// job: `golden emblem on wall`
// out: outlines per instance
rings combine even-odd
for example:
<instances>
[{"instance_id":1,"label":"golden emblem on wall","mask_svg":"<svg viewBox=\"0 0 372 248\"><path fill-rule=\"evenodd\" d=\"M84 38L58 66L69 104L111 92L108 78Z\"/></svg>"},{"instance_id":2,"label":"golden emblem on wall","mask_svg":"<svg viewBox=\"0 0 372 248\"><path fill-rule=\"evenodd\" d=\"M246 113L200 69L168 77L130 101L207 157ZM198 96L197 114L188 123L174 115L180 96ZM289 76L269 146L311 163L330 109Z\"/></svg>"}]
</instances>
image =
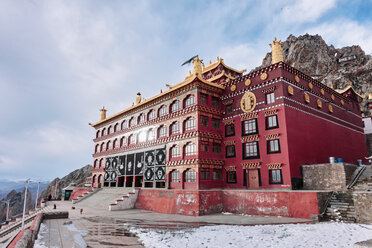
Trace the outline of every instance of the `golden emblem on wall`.
<instances>
[{"instance_id":1,"label":"golden emblem on wall","mask_svg":"<svg viewBox=\"0 0 372 248\"><path fill-rule=\"evenodd\" d=\"M256 98L254 94L255 93L250 92L246 92L242 97L240 102L241 110L246 113L253 111L256 105Z\"/></svg>"},{"instance_id":2,"label":"golden emblem on wall","mask_svg":"<svg viewBox=\"0 0 372 248\"><path fill-rule=\"evenodd\" d=\"M263 73L262 73L260 77L262 81L263 80L266 80L268 76L269 75L265 72Z\"/></svg>"},{"instance_id":3,"label":"golden emblem on wall","mask_svg":"<svg viewBox=\"0 0 372 248\"><path fill-rule=\"evenodd\" d=\"M322 88L321 87L320 92L323 96L325 93L324 89Z\"/></svg>"},{"instance_id":4,"label":"golden emblem on wall","mask_svg":"<svg viewBox=\"0 0 372 248\"><path fill-rule=\"evenodd\" d=\"M230 88L231 91L235 91L236 89L236 85L232 85Z\"/></svg>"},{"instance_id":5,"label":"golden emblem on wall","mask_svg":"<svg viewBox=\"0 0 372 248\"><path fill-rule=\"evenodd\" d=\"M289 85L288 88L288 93L289 95L293 95L294 93L293 87Z\"/></svg>"},{"instance_id":6,"label":"golden emblem on wall","mask_svg":"<svg viewBox=\"0 0 372 248\"><path fill-rule=\"evenodd\" d=\"M322 102L319 98L317 101L317 106L318 108L322 108Z\"/></svg>"},{"instance_id":7,"label":"golden emblem on wall","mask_svg":"<svg viewBox=\"0 0 372 248\"><path fill-rule=\"evenodd\" d=\"M344 100L341 99L340 103L342 104L340 105L344 105Z\"/></svg>"},{"instance_id":8,"label":"golden emblem on wall","mask_svg":"<svg viewBox=\"0 0 372 248\"><path fill-rule=\"evenodd\" d=\"M331 98L334 102L335 98L335 97L332 93Z\"/></svg>"},{"instance_id":9,"label":"golden emblem on wall","mask_svg":"<svg viewBox=\"0 0 372 248\"><path fill-rule=\"evenodd\" d=\"M304 97L306 103L310 103L310 98L308 94L306 93L305 92Z\"/></svg>"},{"instance_id":10,"label":"golden emblem on wall","mask_svg":"<svg viewBox=\"0 0 372 248\"><path fill-rule=\"evenodd\" d=\"M300 77L299 79L298 75L295 76L295 80L298 84L300 81Z\"/></svg>"},{"instance_id":11,"label":"golden emblem on wall","mask_svg":"<svg viewBox=\"0 0 372 248\"><path fill-rule=\"evenodd\" d=\"M329 112L332 113L333 113L333 108L331 104L329 104L328 107Z\"/></svg>"},{"instance_id":12,"label":"golden emblem on wall","mask_svg":"<svg viewBox=\"0 0 372 248\"><path fill-rule=\"evenodd\" d=\"M251 79L247 79L245 82L245 86L249 86L251 83Z\"/></svg>"},{"instance_id":13,"label":"golden emblem on wall","mask_svg":"<svg viewBox=\"0 0 372 248\"><path fill-rule=\"evenodd\" d=\"M309 81L308 86L310 89L313 89L313 84L310 82Z\"/></svg>"}]
</instances>

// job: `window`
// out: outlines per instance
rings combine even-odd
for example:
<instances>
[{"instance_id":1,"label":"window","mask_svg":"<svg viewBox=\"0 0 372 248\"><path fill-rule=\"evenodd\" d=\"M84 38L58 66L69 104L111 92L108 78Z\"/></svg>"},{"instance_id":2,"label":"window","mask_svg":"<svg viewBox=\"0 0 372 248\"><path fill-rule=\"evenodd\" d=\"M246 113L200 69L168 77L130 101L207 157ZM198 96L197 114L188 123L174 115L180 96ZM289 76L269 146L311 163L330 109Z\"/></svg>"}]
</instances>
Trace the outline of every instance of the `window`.
<instances>
[{"instance_id":1,"label":"window","mask_svg":"<svg viewBox=\"0 0 372 248\"><path fill-rule=\"evenodd\" d=\"M137 137L137 141L140 142L145 142L146 141L146 137L147 135L145 131L142 131L138 133Z\"/></svg>"},{"instance_id":2,"label":"window","mask_svg":"<svg viewBox=\"0 0 372 248\"><path fill-rule=\"evenodd\" d=\"M96 138L100 137L100 132L99 129L96 133Z\"/></svg>"},{"instance_id":3,"label":"window","mask_svg":"<svg viewBox=\"0 0 372 248\"><path fill-rule=\"evenodd\" d=\"M101 153L103 151L105 143L102 143L100 149Z\"/></svg>"},{"instance_id":4,"label":"window","mask_svg":"<svg viewBox=\"0 0 372 248\"><path fill-rule=\"evenodd\" d=\"M137 124L141 124L141 123L145 122L145 115L144 114L140 114L137 120Z\"/></svg>"},{"instance_id":5,"label":"window","mask_svg":"<svg viewBox=\"0 0 372 248\"><path fill-rule=\"evenodd\" d=\"M129 121L129 127L135 126L134 125L134 118L132 117Z\"/></svg>"},{"instance_id":6,"label":"window","mask_svg":"<svg viewBox=\"0 0 372 248\"><path fill-rule=\"evenodd\" d=\"M128 139L129 139L129 144L135 144L135 137L132 133L132 135L130 135Z\"/></svg>"},{"instance_id":7,"label":"window","mask_svg":"<svg viewBox=\"0 0 372 248\"><path fill-rule=\"evenodd\" d=\"M95 161L94 159L94 168L96 168L98 164L97 158Z\"/></svg>"},{"instance_id":8,"label":"window","mask_svg":"<svg viewBox=\"0 0 372 248\"><path fill-rule=\"evenodd\" d=\"M113 142L113 144L112 148L115 149L117 147L117 143L118 143L116 138Z\"/></svg>"},{"instance_id":9,"label":"window","mask_svg":"<svg viewBox=\"0 0 372 248\"><path fill-rule=\"evenodd\" d=\"M185 182L196 182L196 172L194 170L190 169L189 169L185 171Z\"/></svg>"},{"instance_id":10,"label":"window","mask_svg":"<svg viewBox=\"0 0 372 248\"><path fill-rule=\"evenodd\" d=\"M165 137L166 136L166 132L167 130L165 125L163 125L159 127L158 132L158 138Z\"/></svg>"},{"instance_id":11,"label":"window","mask_svg":"<svg viewBox=\"0 0 372 248\"><path fill-rule=\"evenodd\" d=\"M172 147L171 146L170 153L171 158L180 157L180 153L179 146L175 145Z\"/></svg>"},{"instance_id":12,"label":"window","mask_svg":"<svg viewBox=\"0 0 372 248\"><path fill-rule=\"evenodd\" d=\"M101 158L99 164L99 168L101 168L103 164L103 158Z\"/></svg>"},{"instance_id":13,"label":"window","mask_svg":"<svg viewBox=\"0 0 372 248\"><path fill-rule=\"evenodd\" d=\"M114 126L114 132L117 132L118 131L119 123L116 123Z\"/></svg>"},{"instance_id":14,"label":"window","mask_svg":"<svg viewBox=\"0 0 372 248\"><path fill-rule=\"evenodd\" d=\"M109 125L107 134L111 134L112 130L112 126L110 126Z\"/></svg>"},{"instance_id":15,"label":"window","mask_svg":"<svg viewBox=\"0 0 372 248\"><path fill-rule=\"evenodd\" d=\"M228 137L233 136L235 135L235 131L234 124L228 124L230 125L226 125L225 128L225 136Z\"/></svg>"},{"instance_id":16,"label":"window","mask_svg":"<svg viewBox=\"0 0 372 248\"><path fill-rule=\"evenodd\" d=\"M179 183L180 181L180 172L177 170L173 170L170 175L171 179L171 182Z\"/></svg>"},{"instance_id":17,"label":"window","mask_svg":"<svg viewBox=\"0 0 372 248\"><path fill-rule=\"evenodd\" d=\"M271 104L275 102L275 99L274 92L266 94L266 102L267 104Z\"/></svg>"},{"instance_id":18,"label":"window","mask_svg":"<svg viewBox=\"0 0 372 248\"><path fill-rule=\"evenodd\" d=\"M194 143L190 142L186 144L184 150L184 155L187 156L195 155L196 153L196 147Z\"/></svg>"},{"instance_id":19,"label":"window","mask_svg":"<svg viewBox=\"0 0 372 248\"><path fill-rule=\"evenodd\" d=\"M235 145L230 145L226 146L226 157L228 158L235 157Z\"/></svg>"},{"instance_id":20,"label":"window","mask_svg":"<svg viewBox=\"0 0 372 248\"><path fill-rule=\"evenodd\" d=\"M269 184L280 184L284 183L282 181L282 174L281 169L276 169L272 170L269 170Z\"/></svg>"},{"instance_id":21,"label":"window","mask_svg":"<svg viewBox=\"0 0 372 248\"><path fill-rule=\"evenodd\" d=\"M149 129L147 136L147 140L150 141L154 140L155 138L155 133L154 129Z\"/></svg>"},{"instance_id":22,"label":"window","mask_svg":"<svg viewBox=\"0 0 372 248\"><path fill-rule=\"evenodd\" d=\"M149 121L155 119L156 118L156 114L154 110L152 109L151 109L148 114L148 119Z\"/></svg>"},{"instance_id":23,"label":"window","mask_svg":"<svg viewBox=\"0 0 372 248\"><path fill-rule=\"evenodd\" d=\"M201 115L200 118L200 125L203 126L208 127L208 117L206 116Z\"/></svg>"},{"instance_id":24,"label":"window","mask_svg":"<svg viewBox=\"0 0 372 248\"><path fill-rule=\"evenodd\" d=\"M186 97L184 101L184 107L186 108L191 106L195 104L195 99L194 95L190 95Z\"/></svg>"},{"instance_id":25,"label":"window","mask_svg":"<svg viewBox=\"0 0 372 248\"><path fill-rule=\"evenodd\" d=\"M221 153L221 144L219 143L212 143L212 151L213 153L217 153L217 154Z\"/></svg>"},{"instance_id":26,"label":"window","mask_svg":"<svg viewBox=\"0 0 372 248\"><path fill-rule=\"evenodd\" d=\"M95 148L95 152L96 154L99 150L99 144L97 144Z\"/></svg>"},{"instance_id":27,"label":"window","mask_svg":"<svg viewBox=\"0 0 372 248\"><path fill-rule=\"evenodd\" d=\"M171 124L170 129L170 134L176 134L180 132L180 127L179 122L175 122Z\"/></svg>"},{"instance_id":28,"label":"window","mask_svg":"<svg viewBox=\"0 0 372 248\"><path fill-rule=\"evenodd\" d=\"M251 142L249 143L243 143L243 159L246 159L259 158L259 151L258 142Z\"/></svg>"},{"instance_id":29,"label":"window","mask_svg":"<svg viewBox=\"0 0 372 248\"><path fill-rule=\"evenodd\" d=\"M212 122L211 126L212 124L212 128L216 129L220 129L220 119L212 118L211 124Z\"/></svg>"},{"instance_id":30,"label":"window","mask_svg":"<svg viewBox=\"0 0 372 248\"><path fill-rule=\"evenodd\" d=\"M111 142L112 141L108 141L106 145L106 151L110 149L111 147L110 148Z\"/></svg>"},{"instance_id":31,"label":"window","mask_svg":"<svg viewBox=\"0 0 372 248\"><path fill-rule=\"evenodd\" d=\"M246 120L242 122L242 134L243 136L247 135L256 134L258 133L257 120L258 119L249 119L251 120Z\"/></svg>"},{"instance_id":32,"label":"window","mask_svg":"<svg viewBox=\"0 0 372 248\"><path fill-rule=\"evenodd\" d=\"M200 93L199 98L200 103L203 104L207 104L208 102L208 95L203 93Z\"/></svg>"},{"instance_id":33,"label":"window","mask_svg":"<svg viewBox=\"0 0 372 248\"><path fill-rule=\"evenodd\" d=\"M103 128L102 131L102 136L106 135L106 128Z\"/></svg>"},{"instance_id":34,"label":"window","mask_svg":"<svg viewBox=\"0 0 372 248\"><path fill-rule=\"evenodd\" d=\"M266 129L272 129L280 127L278 126L277 115L272 115L274 116L267 116L266 119Z\"/></svg>"},{"instance_id":35,"label":"window","mask_svg":"<svg viewBox=\"0 0 372 248\"><path fill-rule=\"evenodd\" d=\"M222 169L213 169L213 180L222 180Z\"/></svg>"},{"instance_id":36,"label":"window","mask_svg":"<svg viewBox=\"0 0 372 248\"><path fill-rule=\"evenodd\" d=\"M276 140L268 140L267 143L267 153L280 153L280 144L278 139L274 139Z\"/></svg>"},{"instance_id":37,"label":"window","mask_svg":"<svg viewBox=\"0 0 372 248\"><path fill-rule=\"evenodd\" d=\"M120 146L122 147L126 144L126 140L125 136L123 136L120 141Z\"/></svg>"},{"instance_id":38,"label":"window","mask_svg":"<svg viewBox=\"0 0 372 248\"><path fill-rule=\"evenodd\" d=\"M226 105L226 114L232 114L233 112L233 108L232 104L228 104L230 105Z\"/></svg>"},{"instance_id":39,"label":"window","mask_svg":"<svg viewBox=\"0 0 372 248\"><path fill-rule=\"evenodd\" d=\"M175 100L171 105L171 113L175 112L179 110L180 110L180 102L177 100Z\"/></svg>"},{"instance_id":40,"label":"window","mask_svg":"<svg viewBox=\"0 0 372 248\"><path fill-rule=\"evenodd\" d=\"M159 117L164 116L167 114L167 107L164 105L162 105L159 109L159 114L158 115Z\"/></svg>"},{"instance_id":41,"label":"window","mask_svg":"<svg viewBox=\"0 0 372 248\"><path fill-rule=\"evenodd\" d=\"M195 118L193 117L188 117L190 118L186 119L184 126L184 131L188 131L194 129L195 129Z\"/></svg>"},{"instance_id":42,"label":"window","mask_svg":"<svg viewBox=\"0 0 372 248\"><path fill-rule=\"evenodd\" d=\"M219 98L214 96L212 96L211 101L211 105L214 107L219 108L219 104L220 106L219 102Z\"/></svg>"},{"instance_id":43,"label":"window","mask_svg":"<svg viewBox=\"0 0 372 248\"><path fill-rule=\"evenodd\" d=\"M122 130L126 128L127 126L127 122L124 120L121 124L121 128Z\"/></svg>"},{"instance_id":44,"label":"window","mask_svg":"<svg viewBox=\"0 0 372 248\"><path fill-rule=\"evenodd\" d=\"M200 172L200 176L201 180L209 180L210 178L210 168L201 168Z\"/></svg>"},{"instance_id":45,"label":"window","mask_svg":"<svg viewBox=\"0 0 372 248\"><path fill-rule=\"evenodd\" d=\"M237 180L236 171L229 171L226 173L227 177L227 183L237 183Z\"/></svg>"},{"instance_id":46,"label":"window","mask_svg":"<svg viewBox=\"0 0 372 248\"><path fill-rule=\"evenodd\" d=\"M209 142L207 141L202 141L201 144L201 152L209 152Z\"/></svg>"}]
</instances>

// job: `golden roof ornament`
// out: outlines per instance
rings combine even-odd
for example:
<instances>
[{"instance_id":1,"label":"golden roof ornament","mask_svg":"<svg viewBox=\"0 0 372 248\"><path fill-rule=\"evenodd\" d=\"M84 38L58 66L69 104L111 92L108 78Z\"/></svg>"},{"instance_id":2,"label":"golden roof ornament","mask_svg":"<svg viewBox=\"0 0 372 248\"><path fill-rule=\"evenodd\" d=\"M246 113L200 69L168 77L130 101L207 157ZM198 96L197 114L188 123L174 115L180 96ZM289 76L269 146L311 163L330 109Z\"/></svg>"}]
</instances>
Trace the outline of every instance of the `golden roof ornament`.
<instances>
[{"instance_id":1,"label":"golden roof ornament","mask_svg":"<svg viewBox=\"0 0 372 248\"><path fill-rule=\"evenodd\" d=\"M101 121L106 119L106 114L107 110L103 107L104 108L100 109L101 115Z\"/></svg>"},{"instance_id":2,"label":"golden roof ornament","mask_svg":"<svg viewBox=\"0 0 372 248\"><path fill-rule=\"evenodd\" d=\"M139 91L137 94L136 100L136 104L137 104L141 103L142 97L141 98L141 94Z\"/></svg>"},{"instance_id":3,"label":"golden roof ornament","mask_svg":"<svg viewBox=\"0 0 372 248\"><path fill-rule=\"evenodd\" d=\"M202 75L202 62L199 58L198 55L195 59L194 57L193 64L193 73L195 74Z\"/></svg>"},{"instance_id":4,"label":"golden roof ornament","mask_svg":"<svg viewBox=\"0 0 372 248\"><path fill-rule=\"evenodd\" d=\"M274 43L268 44L271 46L272 50L272 64L273 64L284 61L283 57L282 46L281 48L282 43L281 41L276 39L276 36L273 42Z\"/></svg>"}]
</instances>

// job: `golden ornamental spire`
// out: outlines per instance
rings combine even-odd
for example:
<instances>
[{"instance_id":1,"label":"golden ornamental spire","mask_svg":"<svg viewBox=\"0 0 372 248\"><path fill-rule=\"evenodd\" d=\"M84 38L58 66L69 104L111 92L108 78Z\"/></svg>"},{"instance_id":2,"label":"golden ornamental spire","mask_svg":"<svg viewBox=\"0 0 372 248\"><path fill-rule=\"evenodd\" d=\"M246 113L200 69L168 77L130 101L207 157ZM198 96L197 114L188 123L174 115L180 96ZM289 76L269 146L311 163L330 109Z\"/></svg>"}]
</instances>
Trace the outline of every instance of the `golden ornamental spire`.
<instances>
[{"instance_id":1,"label":"golden ornamental spire","mask_svg":"<svg viewBox=\"0 0 372 248\"><path fill-rule=\"evenodd\" d=\"M101 115L101 121L106 119L106 114L107 110L103 107L104 108L100 109Z\"/></svg>"},{"instance_id":2,"label":"golden ornamental spire","mask_svg":"<svg viewBox=\"0 0 372 248\"><path fill-rule=\"evenodd\" d=\"M272 50L272 64L273 64L284 61L283 56L282 49L281 44L282 46L282 42L281 41L276 39L276 36L273 42L274 43L268 44L271 46Z\"/></svg>"},{"instance_id":3,"label":"golden ornamental spire","mask_svg":"<svg viewBox=\"0 0 372 248\"><path fill-rule=\"evenodd\" d=\"M193 73L195 74L202 75L202 62L199 58L198 55L193 61Z\"/></svg>"},{"instance_id":4,"label":"golden ornamental spire","mask_svg":"<svg viewBox=\"0 0 372 248\"><path fill-rule=\"evenodd\" d=\"M137 104L141 103L142 97L141 98L141 94L139 91L137 94L136 100L136 104Z\"/></svg>"}]
</instances>

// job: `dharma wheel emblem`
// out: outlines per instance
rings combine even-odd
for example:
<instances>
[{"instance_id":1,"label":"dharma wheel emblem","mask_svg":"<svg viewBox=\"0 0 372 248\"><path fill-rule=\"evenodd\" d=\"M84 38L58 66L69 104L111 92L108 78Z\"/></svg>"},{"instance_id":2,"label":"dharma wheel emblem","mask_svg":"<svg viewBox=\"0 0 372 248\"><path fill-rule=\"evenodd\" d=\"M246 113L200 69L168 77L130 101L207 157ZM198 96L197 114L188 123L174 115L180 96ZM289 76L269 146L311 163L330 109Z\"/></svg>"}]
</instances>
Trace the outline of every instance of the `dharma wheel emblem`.
<instances>
[{"instance_id":1,"label":"dharma wheel emblem","mask_svg":"<svg viewBox=\"0 0 372 248\"><path fill-rule=\"evenodd\" d=\"M240 106L241 104L241 110L244 112L248 113L253 111L256 106L256 98L254 94L255 93L250 92L246 92L241 99Z\"/></svg>"}]
</instances>

